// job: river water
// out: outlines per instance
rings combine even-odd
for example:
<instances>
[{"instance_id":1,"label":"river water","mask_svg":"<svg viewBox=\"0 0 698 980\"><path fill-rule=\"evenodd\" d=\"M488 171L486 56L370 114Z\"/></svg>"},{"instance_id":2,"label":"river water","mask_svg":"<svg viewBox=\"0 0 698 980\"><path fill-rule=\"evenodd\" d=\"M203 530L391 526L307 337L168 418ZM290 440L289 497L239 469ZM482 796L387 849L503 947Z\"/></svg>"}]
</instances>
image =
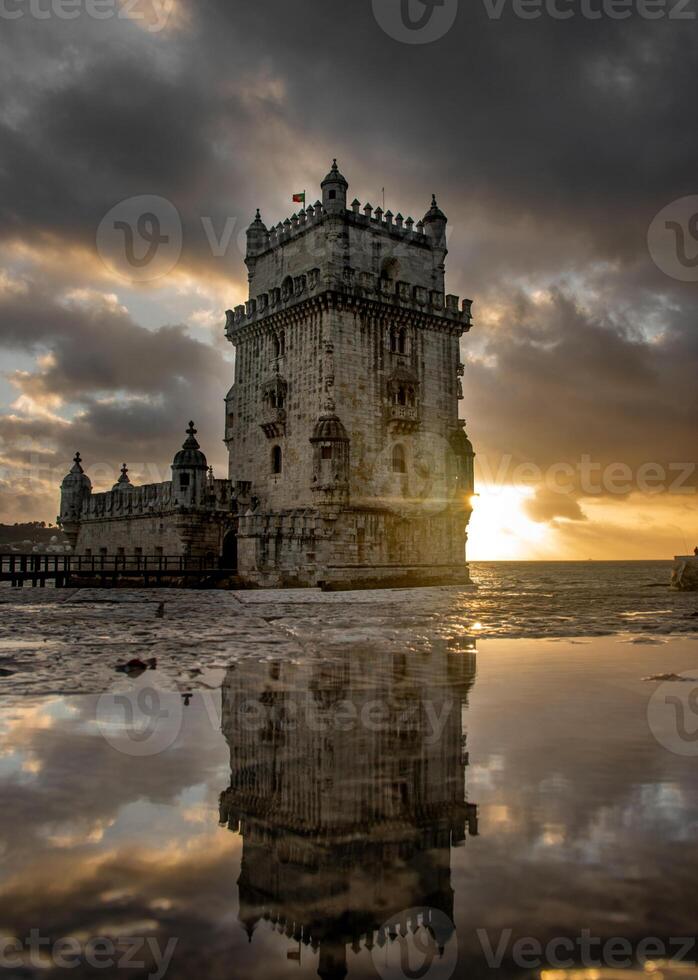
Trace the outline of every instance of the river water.
<instances>
[{"instance_id":1,"label":"river water","mask_svg":"<svg viewBox=\"0 0 698 980\"><path fill-rule=\"evenodd\" d=\"M669 563L472 563L476 591L437 589L323 595L309 590L276 593L2 590L0 808L0 974L15 977L307 978L587 977L695 977L698 847L698 596L668 591Z\"/></svg>"}]
</instances>

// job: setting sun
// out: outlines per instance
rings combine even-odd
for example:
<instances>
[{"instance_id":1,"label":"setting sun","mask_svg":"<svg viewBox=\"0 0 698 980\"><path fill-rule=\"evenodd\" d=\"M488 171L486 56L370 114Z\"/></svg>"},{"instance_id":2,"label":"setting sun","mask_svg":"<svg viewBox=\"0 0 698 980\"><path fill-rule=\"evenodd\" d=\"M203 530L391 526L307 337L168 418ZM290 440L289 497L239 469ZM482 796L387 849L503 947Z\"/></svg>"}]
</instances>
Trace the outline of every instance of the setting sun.
<instances>
[{"instance_id":1,"label":"setting sun","mask_svg":"<svg viewBox=\"0 0 698 980\"><path fill-rule=\"evenodd\" d=\"M474 560L519 560L539 557L539 553L545 552L552 536L547 525L533 521L526 515L523 508L526 501L534 496L532 488L508 486L481 488L473 500L474 507L468 534L468 554Z\"/></svg>"}]
</instances>

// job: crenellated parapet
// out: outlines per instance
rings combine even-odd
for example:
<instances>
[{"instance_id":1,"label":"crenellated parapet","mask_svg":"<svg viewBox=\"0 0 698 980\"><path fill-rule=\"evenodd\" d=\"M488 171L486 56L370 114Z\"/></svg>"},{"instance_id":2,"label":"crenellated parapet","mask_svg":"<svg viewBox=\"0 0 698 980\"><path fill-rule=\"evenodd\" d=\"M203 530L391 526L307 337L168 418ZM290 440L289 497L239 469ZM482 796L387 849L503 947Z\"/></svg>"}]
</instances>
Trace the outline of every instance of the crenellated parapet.
<instances>
[{"instance_id":1,"label":"crenellated parapet","mask_svg":"<svg viewBox=\"0 0 698 980\"><path fill-rule=\"evenodd\" d=\"M123 517L145 517L170 512L181 507L174 490L172 480L161 483L131 486L128 492L118 489L90 494L85 497L78 519L84 521ZM222 479L215 479L208 482L207 489L200 506L207 510L219 510L230 511L233 495L229 481Z\"/></svg>"},{"instance_id":2,"label":"crenellated parapet","mask_svg":"<svg viewBox=\"0 0 698 980\"><path fill-rule=\"evenodd\" d=\"M345 209L342 215L343 221L356 228L373 231L390 237L397 241L409 242L425 248L435 248L435 241L427 234L424 220L415 221L410 215L406 218L399 212L395 216L391 210L384 211L380 206L374 208L369 202L362 206L358 200L354 200L350 209ZM261 232L248 247L248 254L257 257L274 250L305 234L310 230L327 222L333 216L324 209L320 201L316 201L267 229Z\"/></svg>"},{"instance_id":3,"label":"crenellated parapet","mask_svg":"<svg viewBox=\"0 0 698 980\"><path fill-rule=\"evenodd\" d=\"M467 332L472 326L472 300L448 294L404 281L394 281L376 274L347 267L344 271L342 282L334 285L330 291L338 295L371 301L384 306L388 304L398 310L422 313L460 327L462 332ZM225 336L233 342L242 328L260 323L273 314L289 310L301 303L321 295L328 290L318 268L313 268L295 277L286 277L282 284L226 312Z\"/></svg>"}]
</instances>

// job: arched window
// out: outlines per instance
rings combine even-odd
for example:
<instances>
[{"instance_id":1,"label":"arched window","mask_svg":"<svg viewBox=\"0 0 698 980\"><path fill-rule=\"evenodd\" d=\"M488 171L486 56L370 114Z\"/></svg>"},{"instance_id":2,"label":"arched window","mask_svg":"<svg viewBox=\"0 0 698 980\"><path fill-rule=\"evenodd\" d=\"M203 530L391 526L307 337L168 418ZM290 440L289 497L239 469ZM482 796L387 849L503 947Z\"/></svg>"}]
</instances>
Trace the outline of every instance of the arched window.
<instances>
[{"instance_id":1,"label":"arched window","mask_svg":"<svg viewBox=\"0 0 698 980\"><path fill-rule=\"evenodd\" d=\"M280 357L281 353L281 345L278 337L275 334L273 337L273 345L274 357L276 358Z\"/></svg>"},{"instance_id":2,"label":"arched window","mask_svg":"<svg viewBox=\"0 0 698 980\"><path fill-rule=\"evenodd\" d=\"M396 444L393 449L392 460L392 464L393 472L398 473L406 473L406 467L405 452L403 444Z\"/></svg>"},{"instance_id":3,"label":"arched window","mask_svg":"<svg viewBox=\"0 0 698 980\"><path fill-rule=\"evenodd\" d=\"M401 354L406 354L406 339L407 333L405 328L399 330L398 337L397 351Z\"/></svg>"},{"instance_id":4,"label":"arched window","mask_svg":"<svg viewBox=\"0 0 698 980\"><path fill-rule=\"evenodd\" d=\"M401 385L398 389L397 396L397 401L398 405L403 406L407 404L407 398L406 391L405 387Z\"/></svg>"},{"instance_id":5,"label":"arched window","mask_svg":"<svg viewBox=\"0 0 698 980\"><path fill-rule=\"evenodd\" d=\"M285 332L281 331L279 335L279 348L280 356L283 356L285 353Z\"/></svg>"},{"instance_id":6,"label":"arched window","mask_svg":"<svg viewBox=\"0 0 698 980\"><path fill-rule=\"evenodd\" d=\"M395 327L390 327L390 351L394 353L398 351L398 343L397 332Z\"/></svg>"},{"instance_id":7,"label":"arched window","mask_svg":"<svg viewBox=\"0 0 698 980\"><path fill-rule=\"evenodd\" d=\"M272 474L280 474L282 471L282 451L280 446L276 445L272 449L271 461L272 465Z\"/></svg>"}]
</instances>

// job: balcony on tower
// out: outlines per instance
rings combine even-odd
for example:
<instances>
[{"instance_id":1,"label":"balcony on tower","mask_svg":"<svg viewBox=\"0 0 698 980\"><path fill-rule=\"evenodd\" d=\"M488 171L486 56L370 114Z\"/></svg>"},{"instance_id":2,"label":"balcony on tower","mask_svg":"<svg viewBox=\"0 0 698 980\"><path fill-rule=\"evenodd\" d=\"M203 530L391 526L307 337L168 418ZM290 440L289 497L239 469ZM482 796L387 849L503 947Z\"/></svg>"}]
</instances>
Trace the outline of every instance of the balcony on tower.
<instances>
[{"instance_id":1,"label":"balcony on tower","mask_svg":"<svg viewBox=\"0 0 698 980\"><path fill-rule=\"evenodd\" d=\"M264 384L262 392L262 407L260 424L267 438L278 438L285 434L287 387L287 382L277 373Z\"/></svg>"},{"instance_id":2,"label":"balcony on tower","mask_svg":"<svg viewBox=\"0 0 698 980\"><path fill-rule=\"evenodd\" d=\"M385 413L386 422L396 432L412 432L420 425L419 381L413 370L401 362L393 370L388 380Z\"/></svg>"}]
</instances>

